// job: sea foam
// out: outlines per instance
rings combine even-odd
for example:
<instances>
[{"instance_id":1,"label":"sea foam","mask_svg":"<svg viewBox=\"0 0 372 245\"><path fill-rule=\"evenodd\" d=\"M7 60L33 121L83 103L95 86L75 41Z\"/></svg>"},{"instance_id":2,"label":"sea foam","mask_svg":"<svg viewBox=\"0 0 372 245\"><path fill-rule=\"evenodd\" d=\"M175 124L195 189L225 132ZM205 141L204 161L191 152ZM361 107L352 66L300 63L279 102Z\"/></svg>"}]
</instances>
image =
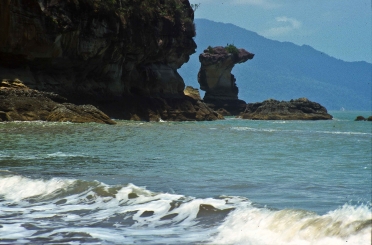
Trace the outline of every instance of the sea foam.
<instances>
[{"instance_id":1,"label":"sea foam","mask_svg":"<svg viewBox=\"0 0 372 245\"><path fill-rule=\"evenodd\" d=\"M26 198L43 195L47 195L59 189L65 188L73 183L75 181L71 180L54 178L49 180L35 180L20 176L5 176L0 178L0 196L4 196L6 200L7 199L14 201L19 201Z\"/></svg>"},{"instance_id":2,"label":"sea foam","mask_svg":"<svg viewBox=\"0 0 372 245\"><path fill-rule=\"evenodd\" d=\"M302 210L281 210L275 211L267 209L256 208L251 206L237 209L230 214L222 225L218 229L218 233L214 238L212 244L222 244L269 245L273 244L304 245L330 245L347 244L362 245L371 244L371 210L366 206L362 206L356 207L348 205L343 205L345 206L321 216L314 213Z\"/></svg>"},{"instance_id":3,"label":"sea foam","mask_svg":"<svg viewBox=\"0 0 372 245\"><path fill-rule=\"evenodd\" d=\"M55 242L71 237L72 241L98 242L129 243L140 241L144 244L149 244L153 241L166 244L191 243L267 245L276 244L302 245L349 244L362 245L371 243L371 208L366 205L357 206L347 205L322 215L307 211L290 209L274 210L255 206L246 198L223 196L216 198L196 198L170 193L156 192L131 184L112 186L96 181L89 181L53 178L49 180L33 179L6 172L0 179L0 218L4 221L0 229L0 237L16 243L29 243L43 239L44 241Z\"/></svg>"}]
</instances>

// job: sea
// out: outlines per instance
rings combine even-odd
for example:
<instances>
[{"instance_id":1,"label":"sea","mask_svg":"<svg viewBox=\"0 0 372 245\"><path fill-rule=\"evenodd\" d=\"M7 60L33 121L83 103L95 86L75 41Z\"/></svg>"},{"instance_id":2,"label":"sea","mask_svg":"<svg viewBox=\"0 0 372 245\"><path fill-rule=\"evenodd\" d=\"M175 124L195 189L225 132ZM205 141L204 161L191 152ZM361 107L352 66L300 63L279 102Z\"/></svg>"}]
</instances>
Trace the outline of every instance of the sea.
<instances>
[{"instance_id":1,"label":"sea","mask_svg":"<svg viewBox=\"0 0 372 245\"><path fill-rule=\"evenodd\" d=\"M341 244L370 245L372 223L371 189L372 171L371 167L372 122L354 120L358 114L368 118L372 112L330 111L335 119L326 121L254 121L229 117L224 120L199 122L145 122L116 120L118 125L60 123L48 122L14 122L0 123L0 244L193 244L296 245L337 245Z\"/></svg>"}]
</instances>

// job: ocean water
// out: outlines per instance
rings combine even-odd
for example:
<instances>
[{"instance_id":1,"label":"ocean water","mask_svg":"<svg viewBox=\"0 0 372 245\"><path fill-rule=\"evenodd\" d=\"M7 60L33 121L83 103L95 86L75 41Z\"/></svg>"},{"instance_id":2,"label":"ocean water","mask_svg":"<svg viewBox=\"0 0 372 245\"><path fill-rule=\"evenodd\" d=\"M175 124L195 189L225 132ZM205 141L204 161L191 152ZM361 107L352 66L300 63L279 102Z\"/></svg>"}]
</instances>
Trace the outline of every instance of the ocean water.
<instances>
[{"instance_id":1,"label":"ocean water","mask_svg":"<svg viewBox=\"0 0 372 245\"><path fill-rule=\"evenodd\" d=\"M370 116L372 112L330 112L335 118L330 121L254 121L229 118L225 120L209 122L144 122L120 121L115 125L32 122L13 122L0 124L0 244L244 244L261 245L281 244L306 245L371 244L372 210L371 201L372 171L371 166L372 122L353 122L357 115Z\"/></svg>"}]
</instances>

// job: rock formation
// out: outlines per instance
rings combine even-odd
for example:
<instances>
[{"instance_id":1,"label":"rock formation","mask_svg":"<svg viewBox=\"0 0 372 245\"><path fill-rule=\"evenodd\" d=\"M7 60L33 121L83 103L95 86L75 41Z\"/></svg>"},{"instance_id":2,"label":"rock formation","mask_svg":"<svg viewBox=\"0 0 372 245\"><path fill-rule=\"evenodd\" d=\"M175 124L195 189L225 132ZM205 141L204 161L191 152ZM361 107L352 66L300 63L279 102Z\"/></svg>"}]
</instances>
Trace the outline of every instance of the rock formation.
<instances>
[{"instance_id":1,"label":"rock formation","mask_svg":"<svg viewBox=\"0 0 372 245\"><path fill-rule=\"evenodd\" d=\"M362 116L357 116L355 120L356 121L366 121L366 118Z\"/></svg>"},{"instance_id":2,"label":"rock formation","mask_svg":"<svg viewBox=\"0 0 372 245\"><path fill-rule=\"evenodd\" d=\"M66 99L54 93L48 92L42 92L31 89L26 86L18 80L9 81L3 80L0 84L0 121L35 121L37 120L59 122L77 122L75 123L91 122L111 124L117 124L101 111L91 105L81 105L79 106L68 103L58 103L66 101Z\"/></svg>"},{"instance_id":3,"label":"rock formation","mask_svg":"<svg viewBox=\"0 0 372 245\"><path fill-rule=\"evenodd\" d=\"M251 103L247 104L245 111L241 113L239 117L244 119L261 120L329 120L333 118L329 113L328 115L326 108L315 102L310 101L306 98L295 99L297 100L285 101L279 101L271 99L258 103Z\"/></svg>"},{"instance_id":4,"label":"rock formation","mask_svg":"<svg viewBox=\"0 0 372 245\"><path fill-rule=\"evenodd\" d=\"M367 118L366 118L362 116L357 116L355 120L356 121L372 121L372 116L370 116Z\"/></svg>"},{"instance_id":5,"label":"rock formation","mask_svg":"<svg viewBox=\"0 0 372 245\"><path fill-rule=\"evenodd\" d=\"M225 111L225 114L233 114L237 115L245 109L246 102L238 99L238 88L235 83L236 79L231 73L232 70L235 64L242 63L254 57L254 54L252 54L243 49L237 49L234 45L229 45L225 47L218 46L213 48L209 47L198 57L201 63L201 67L198 76L198 81L200 85L200 88L206 92L203 100L211 107L216 110Z\"/></svg>"},{"instance_id":6,"label":"rock formation","mask_svg":"<svg viewBox=\"0 0 372 245\"><path fill-rule=\"evenodd\" d=\"M190 86L187 86L184 91L184 93L185 95L190 97L196 100L202 100L198 89L194 88Z\"/></svg>"},{"instance_id":7,"label":"rock formation","mask_svg":"<svg viewBox=\"0 0 372 245\"><path fill-rule=\"evenodd\" d=\"M195 35L194 14L188 0L28 0L0 0L0 79L20 79L29 87L36 90L56 93L77 104L89 103L97 106L112 117L123 119L152 120L210 120L217 119L217 114L197 101L192 101L183 94L185 84L177 71L195 51L196 45L193 39Z\"/></svg>"}]
</instances>

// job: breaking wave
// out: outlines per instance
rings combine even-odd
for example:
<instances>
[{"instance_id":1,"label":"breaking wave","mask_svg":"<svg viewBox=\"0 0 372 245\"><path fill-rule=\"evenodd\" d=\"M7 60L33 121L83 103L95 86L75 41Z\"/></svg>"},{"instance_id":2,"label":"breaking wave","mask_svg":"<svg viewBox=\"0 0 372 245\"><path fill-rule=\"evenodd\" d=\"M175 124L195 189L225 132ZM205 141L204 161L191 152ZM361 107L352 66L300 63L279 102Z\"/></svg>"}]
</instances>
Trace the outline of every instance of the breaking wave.
<instances>
[{"instance_id":1,"label":"breaking wave","mask_svg":"<svg viewBox=\"0 0 372 245\"><path fill-rule=\"evenodd\" d=\"M182 195L166 193L157 193L132 184L111 186L101 182L72 179L32 179L5 171L0 171L0 243L50 243L69 244L73 242L82 243L108 243L121 244L129 243L152 244L192 244L206 243L215 244L345 244L371 244L371 208L367 206L355 206L347 205L323 215L301 210L273 210L255 206L247 198L223 196L212 198L196 198Z\"/></svg>"}]
</instances>

